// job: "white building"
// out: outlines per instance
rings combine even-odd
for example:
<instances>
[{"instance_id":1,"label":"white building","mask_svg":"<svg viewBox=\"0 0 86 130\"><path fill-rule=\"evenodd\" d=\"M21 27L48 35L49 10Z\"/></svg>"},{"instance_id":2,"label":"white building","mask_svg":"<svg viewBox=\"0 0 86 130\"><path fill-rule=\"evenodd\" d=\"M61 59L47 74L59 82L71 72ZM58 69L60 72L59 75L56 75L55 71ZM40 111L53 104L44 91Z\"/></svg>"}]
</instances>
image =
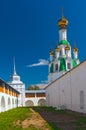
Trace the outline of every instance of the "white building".
<instances>
[{"instance_id":1,"label":"white building","mask_svg":"<svg viewBox=\"0 0 86 130\"><path fill-rule=\"evenodd\" d=\"M14 64L14 69L13 74L10 78L10 82L9 80L8 84L18 91L20 92L20 96L21 100L20 101L19 106L25 106L25 84L21 81L20 80L20 76L17 75L15 65L15 61Z\"/></svg>"},{"instance_id":2,"label":"white building","mask_svg":"<svg viewBox=\"0 0 86 130\"><path fill-rule=\"evenodd\" d=\"M19 91L20 95L20 99L19 106L32 106L45 105L46 104L46 100L45 91L44 89L38 90L25 90L25 84L20 80L20 76L17 75L15 66L15 62L14 61L14 66L13 75L11 77L9 82L8 83L8 84L18 91Z\"/></svg>"},{"instance_id":3,"label":"white building","mask_svg":"<svg viewBox=\"0 0 86 130\"><path fill-rule=\"evenodd\" d=\"M67 39L67 31L66 26L68 23L67 19L65 19L62 15L62 17L58 22L58 26L60 27L59 32L59 42L54 52L52 49L50 52L49 75L48 76L49 85L45 88L46 90L46 102L47 106L52 106L57 108L58 109L67 109L75 111L80 112L86 113L86 61L80 63L78 57L78 50L75 46L73 49L74 58L72 58L71 49L71 47Z\"/></svg>"}]
</instances>

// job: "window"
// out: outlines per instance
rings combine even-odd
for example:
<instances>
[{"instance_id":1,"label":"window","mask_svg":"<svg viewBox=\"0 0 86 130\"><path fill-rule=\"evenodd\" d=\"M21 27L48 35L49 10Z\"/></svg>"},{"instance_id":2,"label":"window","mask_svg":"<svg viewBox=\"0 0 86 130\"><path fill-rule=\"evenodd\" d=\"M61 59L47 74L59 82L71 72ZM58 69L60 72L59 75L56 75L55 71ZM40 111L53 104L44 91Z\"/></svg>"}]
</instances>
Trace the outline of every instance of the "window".
<instances>
[{"instance_id":1,"label":"window","mask_svg":"<svg viewBox=\"0 0 86 130\"><path fill-rule=\"evenodd\" d=\"M53 62L50 67L50 73L53 73Z\"/></svg>"},{"instance_id":2,"label":"window","mask_svg":"<svg viewBox=\"0 0 86 130\"><path fill-rule=\"evenodd\" d=\"M57 72L58 68L58 64L55 65L55 69Z\"/></svg>"},{"instance_id":3,"label":"window","mask_svg":"<svg viewBox=\"0 0 86 130\"><path fill-rule=\"evenodd\" d=\"M71 69L71 64L69 63L67 63L67 68L70 69Z\"/></svg>"},{"instance_id":4,"label":"window","mask_svg":"<svg viewBox=\"0 0 86 130\"><path fill-rule=\"evenodd\" d=\"M81 90L80 93L80 109L84 109L84 91Z\"/></svg>"}]
</instances>

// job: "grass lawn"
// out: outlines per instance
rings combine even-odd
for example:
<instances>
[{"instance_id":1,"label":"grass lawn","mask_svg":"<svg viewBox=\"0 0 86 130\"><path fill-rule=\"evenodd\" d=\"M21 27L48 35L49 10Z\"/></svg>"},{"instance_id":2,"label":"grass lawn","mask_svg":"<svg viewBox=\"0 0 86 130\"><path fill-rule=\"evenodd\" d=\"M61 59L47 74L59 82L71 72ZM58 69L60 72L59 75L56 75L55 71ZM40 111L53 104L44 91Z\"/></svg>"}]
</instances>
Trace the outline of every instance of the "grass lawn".
<instances>
[{"instance_id":1,"label":"grass lawn","mask_svg":"<svg viewBox=\"0 0 86 130\"><path fill-rule=\"evenodd\" d=\"M18 108L14 109L1 113L0 114L0 130L86 130L86 115L84 114L80 114L75 112L64 110L56 110L55 108L49 107L25 107L23 108Z\"/></svg>"}]
</instances>

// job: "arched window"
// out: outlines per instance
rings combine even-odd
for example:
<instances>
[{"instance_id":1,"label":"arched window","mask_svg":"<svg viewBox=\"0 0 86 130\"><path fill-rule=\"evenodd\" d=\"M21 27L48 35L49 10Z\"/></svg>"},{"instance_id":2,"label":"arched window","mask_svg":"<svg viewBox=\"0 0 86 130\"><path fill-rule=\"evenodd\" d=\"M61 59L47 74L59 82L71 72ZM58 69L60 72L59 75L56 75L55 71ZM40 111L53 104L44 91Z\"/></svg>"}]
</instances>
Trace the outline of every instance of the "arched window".
<instances>
[{"instance_id":1,"label":"arched window","mask_svg":"<svg viewBox=\"0 0 86 130\"><path fill-rule=\"evenodd\" d=\"M50 73L53 73L53 62L50 67Z\"/></svg>"},{"instance_id":2,"label":"arched window","mask_svg":"<svg viewBox=\"0 0 86 130\"><path fill-rule=\"evenodd\" d=\"M55 65L55 69L57 72L58 68L58 64Z\"/></svg>"},{"instance_id":3,"label":"arched window","mask_svg":"<svg viewBox=\"0 0 86 130\"><path fill-rule=\"evenodd\" d=\"M65 71L66 70L66 66L65 59L63 58L61 58L60 63L60 71Z\"/></svg>"},{"instance_id":4,"label":"arched window","mask_svg":"<svg viewBox=\"0 0 86 130\"><path fill-rule=\"evenodd\" d=\"M67 68L70 69L71 69L71 64L69 63L67 63Z\"/></svg>"}]
</instances>

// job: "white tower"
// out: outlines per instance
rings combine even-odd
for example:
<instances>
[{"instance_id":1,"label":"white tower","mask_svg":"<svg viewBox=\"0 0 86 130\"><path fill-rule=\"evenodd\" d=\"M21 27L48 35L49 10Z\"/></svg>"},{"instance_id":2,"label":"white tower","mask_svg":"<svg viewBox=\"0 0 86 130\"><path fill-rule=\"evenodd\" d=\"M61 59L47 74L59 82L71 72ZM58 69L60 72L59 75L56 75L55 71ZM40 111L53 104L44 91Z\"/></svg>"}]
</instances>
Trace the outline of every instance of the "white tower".
<instances>
[{"instance_id":1,"label":"white tower","mask_svg":"<svg viewBox=\"0 0 86 130\"><path fill-rule=\"evenodd\" d=\"M68 25L68 21L63 15L62 13L62 17L58 20L57 24L59 28L59 40L58 44L55 49L55 50L52 51L52 49L49 54L50 54L49 70L48 78L48 82L52 82L54 80L58 78L66 72L75 67L80 63L78 57L78 49L76 48L73 49L74 58L72 58L72 53L70 44L67 39L67 31L66 26Z\"/></svg>"},{"instance_id":2,"label":"white tower","mask_svg":"<svg viewBox=\"0 0 86 130\"><path fill-rule=\"evenodd\" d=\"M7 83L10 85L14 88L20 92L20 97L19 106L25 106L25 84L21 81L20 80L20 76L17 75L15 65L15 58L14 61L14 67L13 74L10 78L10 81Z\"/></svg>"}]
</instances>

